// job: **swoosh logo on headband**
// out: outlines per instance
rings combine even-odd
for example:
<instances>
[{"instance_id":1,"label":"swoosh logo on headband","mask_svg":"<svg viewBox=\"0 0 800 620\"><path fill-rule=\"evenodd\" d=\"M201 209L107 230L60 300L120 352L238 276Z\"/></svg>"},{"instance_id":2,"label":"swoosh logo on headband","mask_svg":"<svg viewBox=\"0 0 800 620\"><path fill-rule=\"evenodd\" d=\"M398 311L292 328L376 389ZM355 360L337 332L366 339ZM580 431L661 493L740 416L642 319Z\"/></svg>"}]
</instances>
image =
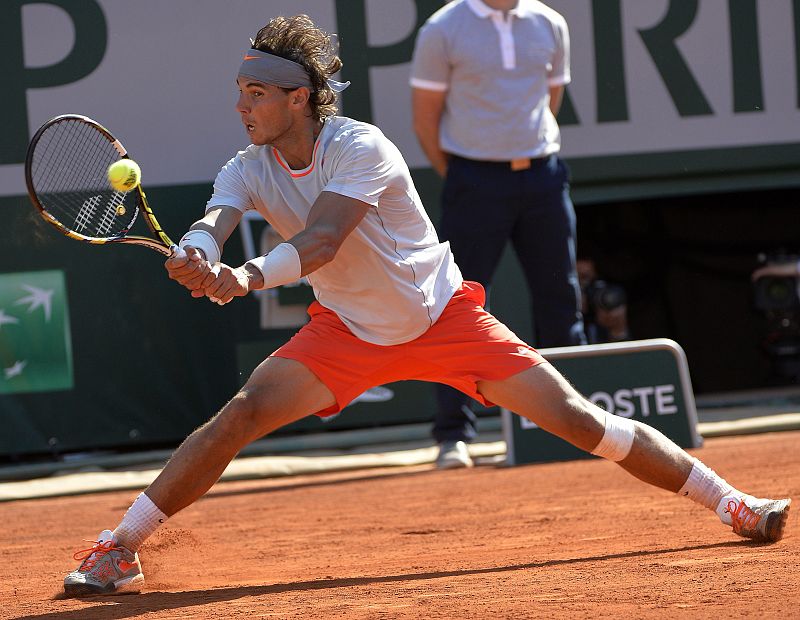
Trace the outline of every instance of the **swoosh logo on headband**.
<instances>
[{"instance_id":1,"label":"swoosh logo on headband","mask_svg":"<svg viewBox=\"0 0 800 620\"><path fill-rule=\"evenodd\" d=\"M243 60L259 59L260 57L258 56L244 55Z\"/></svg>"}]
</instances>

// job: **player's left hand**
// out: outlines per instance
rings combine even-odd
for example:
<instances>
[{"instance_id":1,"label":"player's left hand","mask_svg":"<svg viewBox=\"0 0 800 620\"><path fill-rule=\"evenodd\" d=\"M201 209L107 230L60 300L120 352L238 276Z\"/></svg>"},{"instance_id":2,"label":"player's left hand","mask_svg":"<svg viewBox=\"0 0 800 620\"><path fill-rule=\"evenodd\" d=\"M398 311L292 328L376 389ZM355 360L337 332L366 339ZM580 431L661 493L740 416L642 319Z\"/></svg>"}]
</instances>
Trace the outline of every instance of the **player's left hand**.
<instances>
[{"instance_id":1,"label":"player's left hand","mask_svg":"<svg viewBox=\"0 0 800 620\"><path fill-rule=\"evenodd\" d=\"M221 305L229 302L235 297L246 295L250 291L248 274L243 267L234 268L219 262L212 271L207 275L199 289L191 292L193 297L207 296Z\"/></svg>"}]
</instances>

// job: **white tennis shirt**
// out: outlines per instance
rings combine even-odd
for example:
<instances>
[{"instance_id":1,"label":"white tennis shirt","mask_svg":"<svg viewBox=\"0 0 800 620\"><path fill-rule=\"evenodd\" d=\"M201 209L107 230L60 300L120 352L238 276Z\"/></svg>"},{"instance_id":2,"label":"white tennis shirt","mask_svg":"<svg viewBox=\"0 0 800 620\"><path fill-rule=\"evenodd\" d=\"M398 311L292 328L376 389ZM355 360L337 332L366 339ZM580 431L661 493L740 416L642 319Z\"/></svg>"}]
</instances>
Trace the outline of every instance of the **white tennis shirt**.
<instances>
[{"instance_id":1,"label":"white tennis shirt","mask_svg":"<svg viewBox=\"0 0 800 620\"><path fill-rule=\"evenodd\" d=\"M277 150L269 146L251 145L227 162L218 175L206 209L228 205L241 211L257 210L285 241L303 231L311 207L322 191L329 191L365 202L372 207L342 245L332 261L307 276L317 300L325 307L335 312L358 338L380 345L392 345L410 341L424 333L439 317L455 291L462 284L462 277L447 243L441 243L416 191L407 166L399 150L377 127L345 117L328 117L316 141L311 164L303 170L291 170Z\"/></svg>"}]
</instances>

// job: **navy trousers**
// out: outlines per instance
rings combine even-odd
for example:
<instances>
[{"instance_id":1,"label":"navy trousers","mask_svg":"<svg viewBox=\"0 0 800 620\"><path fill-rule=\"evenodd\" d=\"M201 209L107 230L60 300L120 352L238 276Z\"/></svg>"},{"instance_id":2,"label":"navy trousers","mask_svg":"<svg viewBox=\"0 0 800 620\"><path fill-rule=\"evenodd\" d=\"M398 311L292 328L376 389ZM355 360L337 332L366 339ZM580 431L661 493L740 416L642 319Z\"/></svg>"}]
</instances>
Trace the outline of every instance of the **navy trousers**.
<instances>
[{"instance_id":1,"label":"navy trousers","mask_svg":"<svg viewBox=\"0 0 800 620\"><path fill-rule=\"evenodd\" d=\"M442 212L439 229L439 238L450 242L455 259L465 279L479 282L485 287L488 311L492 280L506 244L510 241L519 261L530 291L532 306L533 346L540 348L586 344L580 305L580 290L576 270L575 212L569 194L569 171L560 157L553 156L531 161L530 168L513 172L509 162L484 162L455 157L450 158L442 195ZM438 408L434 419L433 436L437 442L473 439L476 433L476 418L470 407L471 399L462 393L447 386L437 385Z\"/></svg>"}]
</instances>

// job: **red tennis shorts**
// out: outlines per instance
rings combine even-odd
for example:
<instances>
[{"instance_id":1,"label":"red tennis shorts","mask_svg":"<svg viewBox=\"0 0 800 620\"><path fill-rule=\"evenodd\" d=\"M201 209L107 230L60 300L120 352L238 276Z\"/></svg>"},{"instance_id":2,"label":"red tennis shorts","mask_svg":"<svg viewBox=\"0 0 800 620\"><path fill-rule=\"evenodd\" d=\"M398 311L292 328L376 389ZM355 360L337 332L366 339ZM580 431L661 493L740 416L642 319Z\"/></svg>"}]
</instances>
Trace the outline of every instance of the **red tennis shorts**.
<instances>
[{"instance_id":1,"label":"red tennis shorts","mask_svg":"<svg viewBox=\"0 0 800 620\"><path fill-rule=\"evenodd\" d=\"M337 404L316 414L324 417L340 411L357 396L371 387L402 380L417 380L447 384L463 392L484 405L491 406L477 391L477 382L481 380L502 380L545 361L540 354L484 309L485 291L479 283L466 281L455 293L436 323L418 338L403 344L384 346L363 341L354 335L334 312L315 301L307 309L311 320L288 342L271 355L296 360L308 367L334 394Z\"/></svg>"}]
</instances>

